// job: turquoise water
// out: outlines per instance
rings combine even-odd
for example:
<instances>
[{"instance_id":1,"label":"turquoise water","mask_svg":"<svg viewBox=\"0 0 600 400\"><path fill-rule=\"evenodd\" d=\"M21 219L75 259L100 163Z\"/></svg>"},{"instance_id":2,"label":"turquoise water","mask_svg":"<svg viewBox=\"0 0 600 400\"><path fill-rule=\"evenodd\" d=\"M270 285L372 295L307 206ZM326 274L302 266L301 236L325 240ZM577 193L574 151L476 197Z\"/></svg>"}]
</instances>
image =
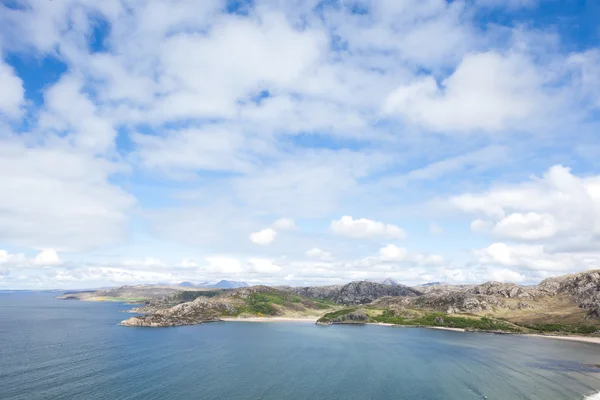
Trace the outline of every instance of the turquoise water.
<instances>
[{"instance_id":1,"label":"turquoise water","mask_svg":"<svg viewBox=\"0 0 600 400\"><path fill-rule=\"evenodd\" d=\"M337 399L402 399L406 400L461 399L579 399L600 391L600 370L591 364L600 364L600 345L501 335L452 332L425 329L372 326L343 326L321 327L304 323L264 323L230 322L175 328L128 328L115 325L128 315L118 312L125 307L120 304L56 300L46 294L0 294L0 399Z\"/></svg>"}]
</instances>

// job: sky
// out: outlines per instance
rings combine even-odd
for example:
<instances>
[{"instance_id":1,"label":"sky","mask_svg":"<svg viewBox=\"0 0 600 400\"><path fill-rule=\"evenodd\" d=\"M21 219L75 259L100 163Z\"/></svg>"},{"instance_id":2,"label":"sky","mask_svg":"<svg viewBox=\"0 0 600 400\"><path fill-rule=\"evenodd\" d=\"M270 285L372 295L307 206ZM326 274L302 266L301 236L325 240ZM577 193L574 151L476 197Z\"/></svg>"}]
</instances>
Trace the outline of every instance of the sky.
<instances>
[{"instance_id":1,"label":"sky","mask_svg":"<svg viewBox=\"0 0 600 400\"><path fill-rule=\"evenodd\" d=\"M237 280L255 284L318 285L391 277L407 285L429 282L473 283L491 280L531 284L552 276L600 268L600 3L594 0L388 0L373 1L291 0L222 1L218 0L0 0L0 289L84 288L162 282Z\"/></svg>"}]
</instances>

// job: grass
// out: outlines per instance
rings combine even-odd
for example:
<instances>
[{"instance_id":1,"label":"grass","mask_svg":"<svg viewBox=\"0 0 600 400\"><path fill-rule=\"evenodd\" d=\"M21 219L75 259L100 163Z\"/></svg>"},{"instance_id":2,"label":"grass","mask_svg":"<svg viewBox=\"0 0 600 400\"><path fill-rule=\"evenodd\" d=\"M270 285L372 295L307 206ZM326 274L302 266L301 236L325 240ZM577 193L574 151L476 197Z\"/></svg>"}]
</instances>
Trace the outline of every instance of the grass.
<instances>
[{"instance_id":1,"label":"grass","mask_svg":"<svg viewBox=\"0 0 600 400\"><path fill-rule=\"evenodd\" d=\"M212 290L208 291L206 290L204 291L186 291L178 292L175 296L176 300L183 302L187 302L192 301L199 297L207 297L212 298L224 292L217 290Z\"/></svg>"},{"instance_id":2,"label":"grass","mask_svg":"<svg viewBox=\"0 0 600 400\"><path fill-rule=\"evenodd\" d=\"M430 313L416 313L414 317L409 317L402 315L398 315L392 310L386 310L367 308L366 313L369 317L369 322L385 323L397 325L414 326L431 326L448 327L475 330L517 332L523 329L506 321L498 320L485 317L457 316L449 316L443 313L432 312ZM319 319L320 322L330 322L335 319L357 310L357 308L348 308L328 313Z\"/></svg>"},{"instance_id":3,"label":"grass","mask_svg":"<svg viewBox=\"0 0 600 400\"><path fill-rule=\"evenodd\" d=\"M396 316L391 310L385 310L381 315L372 317L373 321L403 325L428 326L435 326L456 328L477 330L496 331L503 331L514 332L521 331L519 327L505 321L484 317L469 317L449 316L443 313L428 313L420 317L414 318L408 318L400 316Z\"/></svg>"},{"instance_id":4,"label":"grass","mask_svg":"<svg viewBox=\"0 0 600 400\"><path fill-rule=\"evenodd\" d=\"M358 309L356 308L347 308L340 310L328 313L327 313L317 320L320 322L330 322L335 319L355 311Z\"/></svg>"},{"instance_id":5,"label":"grass","mask_svg":"<svg viewBox=\"0 0 600 400\"><path fill-rule=\"evenodd\" d=\"M283 292L262 292L251 294L249 297L244 299L246 305L240 308L239 313L243 313L272 316L280 314L279 307L286 308L290 308L294 310L303 310L304 308L313 309L326 309L331 308L334 304L325 300L319 300L307 299L297 295Z\"/></svg>"},{"instance_id":6,"label":"grass","mask_svg":"<svg viewBox=\"0 0 600 400\"><path fill-rule=\"evenodd\" d=\"M588 325L574 325L552 324L537 324L533 325L522 325L529 329L537 331L541 333L559 333L582 334L592 334L600 331L600 327L596 326Z\"/></svg>"},{"instance_id":7,"label":"grass","mask_svg":"<svg viewBox=\"0 0 600 400\"><path fill-rule=\"evenodd\" d=\"M517 324L501 319L471 315L458 316L454 315L451 316L440 312L428 312L412 310L407 310L405 315L398 314L392 310L384 309L366 308L366 313L369 317L369 322L387 323L396 325L415 326L422 326L459 328L469 330L514 332L551 333L576 334L582 335L593 334L600 331L600 327L589 325L543 324ZM318 320L320 322L330 322L335 319L357 310L357 308L347 308L326 314Z\"/></svg>"}]
</instances>

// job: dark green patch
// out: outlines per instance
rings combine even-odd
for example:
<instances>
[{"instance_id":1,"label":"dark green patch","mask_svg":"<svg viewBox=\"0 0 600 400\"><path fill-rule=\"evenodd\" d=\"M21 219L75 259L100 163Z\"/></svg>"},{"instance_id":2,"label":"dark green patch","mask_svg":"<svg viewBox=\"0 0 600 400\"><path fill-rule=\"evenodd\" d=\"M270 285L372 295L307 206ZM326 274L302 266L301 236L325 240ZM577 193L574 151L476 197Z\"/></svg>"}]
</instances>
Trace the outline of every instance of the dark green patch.
<instances>
[{"instance_id":1,"label":"dark green patch","mask_svg":"<svg viewBox=\"0 0 600 400\"><path fill-rule=\"evenodd\" d=\"M596 332L600 331L600 327L596 326L586 325L574 325L552 324L538 324L534 325L523 325L527 328L540 332L545 333L560 333L583 334L592 334Z\"/></svg>"}]
</instances>

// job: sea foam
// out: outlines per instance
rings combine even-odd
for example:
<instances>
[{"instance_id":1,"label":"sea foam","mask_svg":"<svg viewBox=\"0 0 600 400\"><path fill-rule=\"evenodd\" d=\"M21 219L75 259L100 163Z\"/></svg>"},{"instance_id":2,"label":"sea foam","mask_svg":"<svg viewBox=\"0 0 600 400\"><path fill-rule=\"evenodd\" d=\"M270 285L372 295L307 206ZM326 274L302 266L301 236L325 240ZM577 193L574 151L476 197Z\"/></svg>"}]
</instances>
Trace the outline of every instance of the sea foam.
<instances>
[{"instance_id":1,"label":"sea foam","mask_svg":"<svg viewBox=\"0 0 600 400\"><path fill-rule=\"evenodd\" d=\"M586 397L585 396L584 400L600 400L600 392Z\"/></svg>"}]
</instances>

